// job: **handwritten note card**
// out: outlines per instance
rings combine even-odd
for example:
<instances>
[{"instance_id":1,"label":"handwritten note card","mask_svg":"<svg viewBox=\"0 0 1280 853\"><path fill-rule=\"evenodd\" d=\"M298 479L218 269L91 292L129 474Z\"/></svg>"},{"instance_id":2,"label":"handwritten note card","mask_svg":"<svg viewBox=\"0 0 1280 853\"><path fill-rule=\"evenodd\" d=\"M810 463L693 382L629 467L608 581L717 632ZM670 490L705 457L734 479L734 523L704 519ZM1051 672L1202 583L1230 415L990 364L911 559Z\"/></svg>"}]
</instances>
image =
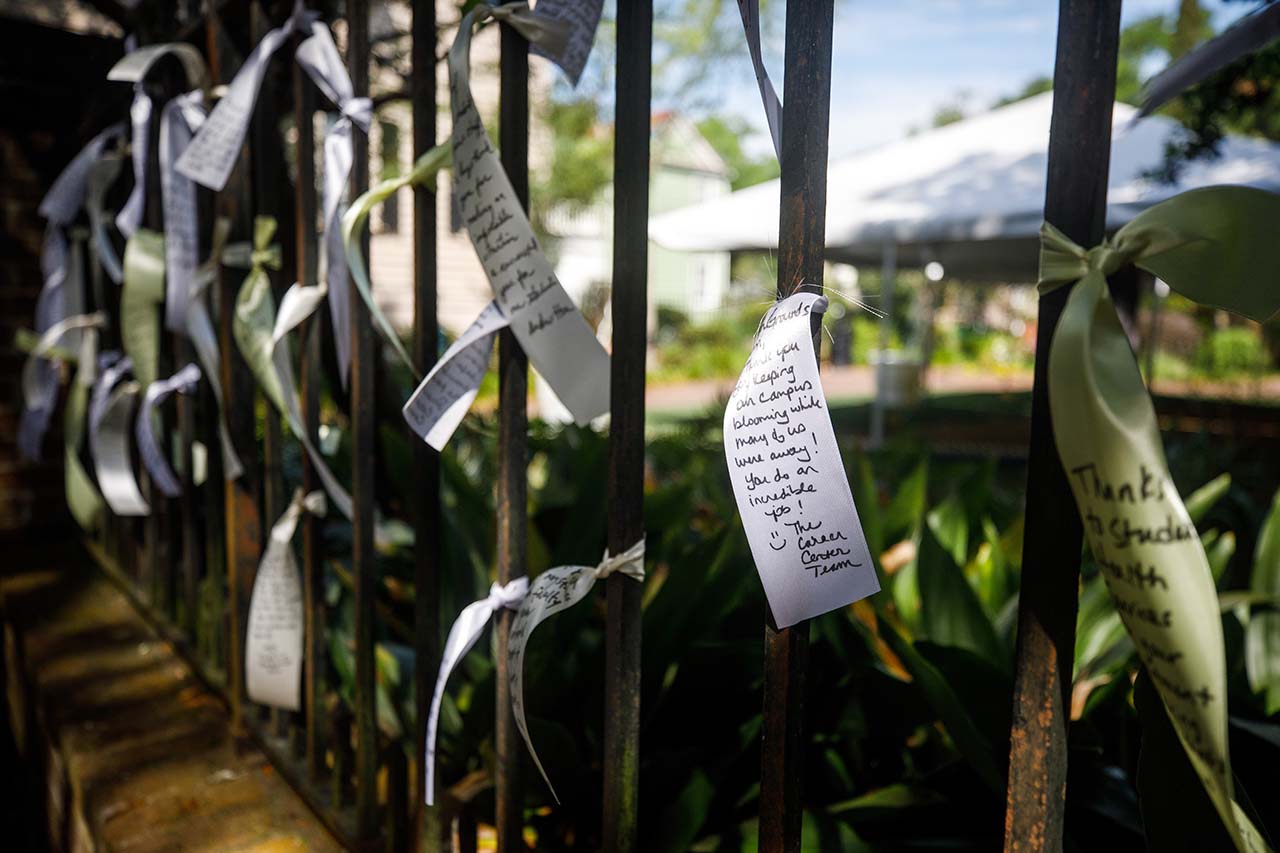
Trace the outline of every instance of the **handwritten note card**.
<instances>
[{"instance_id":1,"label":"handwritten note card","mask_svg":"<svg viewBox=\"0 0 1280 853\"><path fill-rule=\"evenodd\" d=\"M323 494L318 492L303 497L300 491L273 527L255 579L250 603L245 651L245 671L248 696L252 701L289 710L299 710L303 654L304 620L301 583L291 541L303 510L319 513L324 511Z\"/></svg>"},{"instance_id":2,"label":"handwritten note card","mask_svg":"<svg viewBox=\"0 0 1280 853\"><path fill-rule=\"evenodd\" d=\"M495 301L490 302L471 325L449 348L404 405L403 415L413 430L436 450L442 450L470 407L489 365L496 333L510 324Z\"/></svg>"},{"instance_id":3,"label":"handwritten note card","mask_svg":"<svg viewBox=\"0 0 1280 853\"><path fill-rule=\"evenodd\" d=\"M601 15L604 0L538 0L534 9L535 17L564 22L569 28L568 38L563 49L556 56L536 44L532 44L532 51L557 63L563 70L573 85L577 85L590 54Z\"/></svg>"},{"instance_id":4,"label":"handwritten note card","mask_svg":"<svg viewBox=\"0 0 1280 853\"><path fill-rule=\"evenodd\" d=\"M453 121L452 136L457 198L465 226L488 277L497 302L534 367L547 380L580 426L609 409L610 360L589 326L559 282L535 238L530 223L490 141L469 90L468 73L470 33L478 11L471 12L464 20L450 52L449 66Z\"/></svg>"},{"instance_id":5,"label":"handwritten note card","mask_svg":"<svg viewBox=\"0 0 1280 853\"><path fill-rule=\"evenodd\" d=\"M839 453L821 384L812 341L812 320L826 309L826 298L802 292L780 302L766 315L752 353L730 398L724 420L725 453L737 505L776 624L783 628L864 598L880 589Z\"/></svg>"}]
</instances>

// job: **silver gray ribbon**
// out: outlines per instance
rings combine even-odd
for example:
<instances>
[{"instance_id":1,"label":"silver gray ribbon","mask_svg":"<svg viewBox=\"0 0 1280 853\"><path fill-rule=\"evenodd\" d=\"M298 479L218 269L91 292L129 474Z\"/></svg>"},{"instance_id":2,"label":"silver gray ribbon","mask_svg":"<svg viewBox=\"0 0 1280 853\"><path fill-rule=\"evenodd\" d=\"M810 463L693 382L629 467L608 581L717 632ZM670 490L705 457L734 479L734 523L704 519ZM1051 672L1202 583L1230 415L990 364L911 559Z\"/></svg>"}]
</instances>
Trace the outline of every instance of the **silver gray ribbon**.
<instances>
[{"instance_id":1,"label":"silver gray ribbon","mask_svg":"<svg viewBox=\"0 0 1280 853\"><path fill-rule=\"evenodd\" d=\"M138 83L134 88L134 95L130 111L132 130L131 152L134 177L134 184L128 199L117 215L115 221L117 229L127 238L132 236L140 225L145 208L146 194L147 161L149 150L149 126L153 105L142 84Z\"/></svg>"},{"instance_id":2,"label":"silver gray ribbon","mask_svg":"<svg viewBox=\"0 0 1280 853\"><path fill-rule=\"evenodd\" d=\"M84 205L91 170L107 146L123 134L123 124L117 124L106 129L93 138L64 169L41 202L39 212L47 221L41 256L43 284L37 303L34 324L36 333L42 335L58 322L83 310L83 282L77 275L68 287L68 264L71 257L65 231ZM32 383L41 387L34 400L25 403L18 430L18 448L27 459L39 459L44 436L55 405L58 374L54 365L46 359L34 356Z\"/></svg>"},{"instance_id":3,"label":"silver gray ribbon","mask_svg":"<svg viewBox=\"0 0 1280 853\"><path fill-rule=\"evenodd\" d=\"M90 429L90 444L99 486L105 500L116 515L132 517L149 515L150 508L140 491L134 473L130 449L131 423L139 387L136 382L130 381L121 384L112 392L100 417L96 429Z\"/></svg>"},{"instance_id":4,"label":"silver gray ribbon","mask_svg":"<svg viewBox=\"0 0 1280 853\"><path fill-rule=\"evenodd\" d=\"M152 482L166 497L175 498L181 494L181 486L157 441L154 430L155 409L174 393L192 394L202 375L199 367L192 362L169 378L151 383L145 391L135 424L135 436L141 460L152 478Z\"/></svg>"}]
</instances>

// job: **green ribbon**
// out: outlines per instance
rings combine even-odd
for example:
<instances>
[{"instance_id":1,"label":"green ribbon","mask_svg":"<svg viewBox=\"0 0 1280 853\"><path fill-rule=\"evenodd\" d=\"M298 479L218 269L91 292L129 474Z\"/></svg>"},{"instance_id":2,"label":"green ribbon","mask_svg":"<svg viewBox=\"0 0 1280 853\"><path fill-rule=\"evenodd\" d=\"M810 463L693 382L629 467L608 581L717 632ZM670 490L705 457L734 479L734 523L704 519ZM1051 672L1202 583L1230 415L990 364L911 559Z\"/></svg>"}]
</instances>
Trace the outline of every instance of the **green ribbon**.
<instances>
[{"instance_id":1,"label":"green ribbon","mask_svg":"<svg viewBox=\"0 0 1280 853\"><path fill-rule=\"evenodd\" d=\"M452 143L445 142L431 149L418 158L412 170L405 175L381 181L356 199L350 206L342 218L342 235L349 267L355 285L384 338L415 377L421 379L415 364L391 324L374 300L359 236L372 209L406 186L420 186L435 190L437 174L451 163Z\"/></svg>"},{"instance_id":2,"label":"green ribbon","mask_svg":"<svg viewBox=\"0 0 1280 853\"><path fill-rule=\"evenodd\" d=\"M269 270L279 270L282 265L280 247L271 242L277 229L275 218L260 216L254 219L253 248L249 255L250 271L241 286L237 296L233 326L233 333L239 349L264 393L280 412L287 412L284 391L273 363L273 351L272 332L275 320L276 307L272 292Z\"/></svg>"},{"instance_id":3,"label":"green ribbon","mask_svg":"<svg viewBox=\"0 0 1280 853\"><path fill-rule=\"evenodd\" d=\"M1107 288L1106 276L1130 262L1151 272L1187 298L1263 320L1280 308L1280 244L1275 235L1280 217L1280 195L1243 187L1213 187L1185 193L1147 209L1098 247L1086 251L1046 222L1041 231L1040 292L1074 283L1051 343L1049 358L1049 399L1057 448L1080 511L1090 549L1193 766L1240 851L1264 851L1270 848L1234 800L1227 739L1228 725L1224 642L1214 580L1199 537L1169 474L1153 406Z\"/></svg>"},{"instance_id":4,"label":"green ribbon","mask_svg":"<svg viewBox=\"0 0 1280 853\"><path fill-rule=\"evenodd\" d=\"M160 327L159 309L164 297L165 256L163 234L140 227L126 243L120 312L122 345L125 353L133 360L135 378L144 389L158 378L158 354Z\"/></svg>"}]
</instances>

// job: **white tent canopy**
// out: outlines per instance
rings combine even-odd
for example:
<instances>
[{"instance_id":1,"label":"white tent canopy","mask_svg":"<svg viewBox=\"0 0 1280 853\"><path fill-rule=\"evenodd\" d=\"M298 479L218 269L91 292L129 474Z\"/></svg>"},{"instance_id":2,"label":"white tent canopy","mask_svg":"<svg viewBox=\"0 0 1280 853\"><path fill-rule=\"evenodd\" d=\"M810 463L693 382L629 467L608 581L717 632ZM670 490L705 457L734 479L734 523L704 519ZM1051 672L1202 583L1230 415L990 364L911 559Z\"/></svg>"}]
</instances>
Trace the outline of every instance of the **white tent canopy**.
<instances>
[{"instance_id":1,"label":"white tent canopy","mask_svg":"<svg viewBox=\"0 0 1280 853\"><path fill-rule=\"evenodd\" d=\"M1038 251L1037 233L1042 219L1052 95L1048 93L830 163L826 232L828 259L861 264L879 263L886 244L896 245L898 265L908 267L939 261L950 276L1018 281L1035 280ZM1218 184L1242 184L1280 191L1280 144L1229 136L1220 145L1220 157L1188 162L1173 185L1152 180L1146 176L1163 164L1166 143L1180 131L1175 121L1157 116L1131 125L1136 108L1116 103L1113 115L1113 139L1108 198L1108 229L1118 228L1148 206L1188 189ZM666 248L691 251L762 250L777 248L779 184L776 180L652 218L650 238Z\"/></svg>"}]
</instances>

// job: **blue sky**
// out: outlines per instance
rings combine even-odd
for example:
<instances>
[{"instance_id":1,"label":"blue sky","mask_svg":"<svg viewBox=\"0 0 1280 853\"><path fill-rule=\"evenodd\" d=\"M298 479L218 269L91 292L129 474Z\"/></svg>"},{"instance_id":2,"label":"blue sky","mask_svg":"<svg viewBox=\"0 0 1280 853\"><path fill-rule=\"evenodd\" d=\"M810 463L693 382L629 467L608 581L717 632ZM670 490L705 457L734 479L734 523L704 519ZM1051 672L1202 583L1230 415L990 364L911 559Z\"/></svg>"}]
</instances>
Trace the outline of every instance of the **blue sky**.
<instances>
[{"instance_id":1,"label":"blue sky","mask_svg":"<svg viewBox=\"0 0 1280 853\"><path fill-rule=\"evenodd\" d=\"M831 149L833 157L900 138L913 126L926 126L937 108L963 98L975 110L1017 90L1030 79L1052 73L1058 0L837 0L833 44L833 83ZM725 86L723 105L716 111L740 115L763 129L763 116L744 47L740 64L742 86ZM782 14L777 14L765 31L766 66L782 94ZM1172 14L1178 0L1124 0L1123 23L1154 14ZM1249 4L1206 1L1219 28L1249 8ZM762 153L770 149L766 133L758 133L748 141L748 150ZM726 3L726 12L738 16L733 3Z\"/></svg>"}]
</instances>

